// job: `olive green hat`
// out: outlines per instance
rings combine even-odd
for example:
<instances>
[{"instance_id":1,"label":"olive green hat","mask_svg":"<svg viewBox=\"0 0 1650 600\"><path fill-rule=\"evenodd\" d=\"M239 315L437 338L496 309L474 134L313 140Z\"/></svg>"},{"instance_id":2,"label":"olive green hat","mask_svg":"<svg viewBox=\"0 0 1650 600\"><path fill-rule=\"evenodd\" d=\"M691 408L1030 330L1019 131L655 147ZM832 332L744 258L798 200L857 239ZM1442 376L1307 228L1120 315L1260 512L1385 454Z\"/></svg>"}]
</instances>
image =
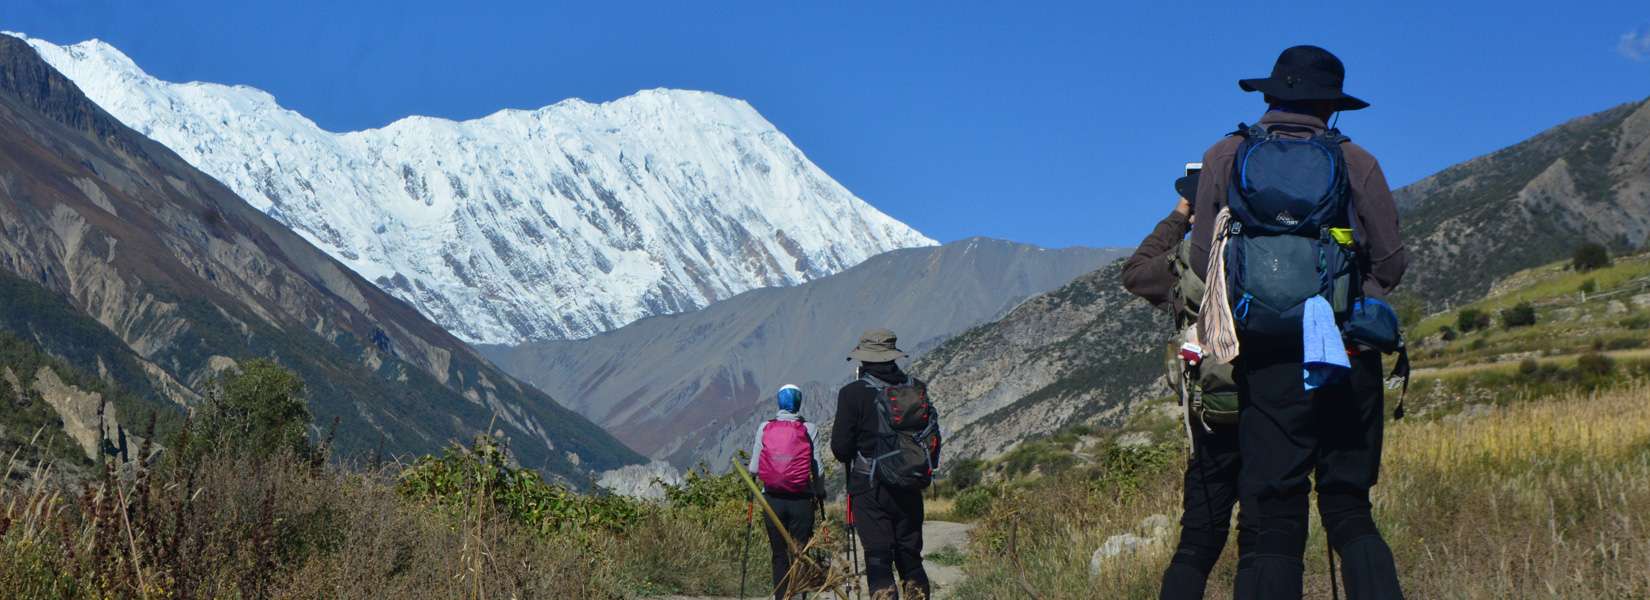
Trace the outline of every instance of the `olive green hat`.
<instances>
[{"instance_id":1,"label":"olive green hat","mask_svg":"<svg viewBox=\"0 0 1650 600\"><path fill-rule=\"evenodd\" d=\"M897 336L893 331L883 328L867 330L860 337L856 346L848 355L848 359L871 363L889 362L908 356L897 347Z\"/></svg>"}]
</instances>

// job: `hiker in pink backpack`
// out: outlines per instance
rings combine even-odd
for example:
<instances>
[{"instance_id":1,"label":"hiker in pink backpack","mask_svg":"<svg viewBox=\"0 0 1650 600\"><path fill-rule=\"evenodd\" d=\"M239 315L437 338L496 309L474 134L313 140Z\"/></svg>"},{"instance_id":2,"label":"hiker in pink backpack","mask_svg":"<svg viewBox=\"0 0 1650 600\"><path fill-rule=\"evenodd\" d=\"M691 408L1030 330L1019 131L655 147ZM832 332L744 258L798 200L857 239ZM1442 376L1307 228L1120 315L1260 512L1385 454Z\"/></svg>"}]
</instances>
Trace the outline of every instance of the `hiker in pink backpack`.
<instances>
[{"instance_id":1,"label":"hiker in pink backpack","mask_svg":"<svg viewBox=\"0 0 1650 600\"><path fill-rule=\"evenodd\" d=\"M824 497L824 489L819 476L821 467L817 428L801 416L802 390L794 385L785 385L777 393L778 412L775 418L765 422L759 427L750 455L749 471L757 475L764 488L763 496L798 545L805 546L811 538L815 524L814 500ZM785 541L773 523L767 522L767 530L772 552L772 574L776 600L788 597L788 585L783 580L792 559Z\"/></svg>"}]
</instances>

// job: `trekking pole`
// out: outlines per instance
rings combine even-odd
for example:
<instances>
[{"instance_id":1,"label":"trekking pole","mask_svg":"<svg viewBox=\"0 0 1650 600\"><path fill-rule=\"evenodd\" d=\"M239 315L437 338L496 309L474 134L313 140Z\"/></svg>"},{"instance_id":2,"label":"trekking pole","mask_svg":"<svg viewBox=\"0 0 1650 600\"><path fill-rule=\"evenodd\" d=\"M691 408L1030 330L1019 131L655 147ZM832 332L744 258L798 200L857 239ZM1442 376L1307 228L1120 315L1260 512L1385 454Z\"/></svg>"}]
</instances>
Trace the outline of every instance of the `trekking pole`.
<instances>
[{"instance_id":1,"label":"trekking pole","mask_svg":"<svg viewBox=\"0 0 1650 600\"><path fill-rule=\"evenodd\" d=\"M754 498L747 501L747 529L741 556L740 583L741 581L739 598L744 599L746 595L748 555L749 548L753 531L754 504Z\"/></svg>"},{"instance_id":2,"label":"trekking pole","mask_svg":"<svg viewBox=\"0 0 1650 600\"><path fill-rule=\"evenodd\" d=\"M844 527L846 531L846 538L848 549L848 556L850 563L850 578L849 591L857 598L859 591L860 571L857 548L857 533L854 527L854 517L852 508L853 500L852 495L845 492L845 512Z\"/></svg>"}]
</instances>

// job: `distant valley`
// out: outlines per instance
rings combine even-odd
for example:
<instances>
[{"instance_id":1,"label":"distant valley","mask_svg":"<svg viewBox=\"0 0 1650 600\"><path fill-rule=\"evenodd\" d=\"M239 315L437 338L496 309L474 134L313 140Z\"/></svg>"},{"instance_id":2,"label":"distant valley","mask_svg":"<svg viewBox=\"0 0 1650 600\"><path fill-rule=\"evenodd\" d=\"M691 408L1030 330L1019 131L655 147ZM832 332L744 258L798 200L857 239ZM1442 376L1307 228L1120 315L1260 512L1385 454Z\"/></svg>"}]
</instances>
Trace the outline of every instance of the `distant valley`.
<instances>
[{"instance_id":1,"label":"distant valley","mask_svg":"<svg viewBox=\"0 0 1650 600\"><path fill-rule=\"evenodd\" d=\"M828 422L834 413L836 388L853 377L852 364L844 360L861 330L882 325L896 330L903 349L920 356L953 334L1004 315L1029 296L1052 289L1123 255L1121 250L1074 248L1057 250L989 239L968 239L933 248L906 249L880 255L842 273L794 287L754 290L694 312L650 318L586 340L535 343L520 347L483 347L483 352L508 371L534 383L609 430L641 453L685 467L702 460L718 467L749 442L747 430L772 415L771 393L786 382L803 386L808 398L804 414L816 422Z\"/></svg>"}]
</instances>

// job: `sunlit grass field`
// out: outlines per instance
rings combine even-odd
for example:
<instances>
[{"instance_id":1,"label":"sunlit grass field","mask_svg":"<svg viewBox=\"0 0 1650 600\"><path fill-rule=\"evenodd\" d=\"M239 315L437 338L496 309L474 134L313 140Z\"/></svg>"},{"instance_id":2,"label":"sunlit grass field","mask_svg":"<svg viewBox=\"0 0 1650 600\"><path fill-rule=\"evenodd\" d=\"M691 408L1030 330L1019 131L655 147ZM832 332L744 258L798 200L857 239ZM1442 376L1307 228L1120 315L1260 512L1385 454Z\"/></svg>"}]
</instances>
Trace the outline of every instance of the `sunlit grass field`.
<instances>
[{"instance_id":1,"label":"sunlit grass field","mask_svg":"<svg viewBox=\"0 0 1650 600\"><path fill-rule=\"evenodd\" d=\"M1650 410L1650 385L1640 381L1602 392L1561 394L1521 400L1467 414L1390 423L1381 484L1375 489L1376 517L1396 554L1408 598L1650 598ZM1091 575L1090 555L1114 534L1138 533L1140 520L1155 513L1177 517L1180 478L1171 467L1142 478L1137 487L1101 489L1080 478L1046 478L1011 492L981 520L966 568L970 577L959 593L964 598L1154 598L1161 572L1171 554L1175 534L1106 562ZM1308 546L1307 596L1329 598L1329 583L1323 538L1318 530ZM1211 579L1209 598L1229 598L1236 553L1235 536Z\"/></svg>"}]
</instances>

